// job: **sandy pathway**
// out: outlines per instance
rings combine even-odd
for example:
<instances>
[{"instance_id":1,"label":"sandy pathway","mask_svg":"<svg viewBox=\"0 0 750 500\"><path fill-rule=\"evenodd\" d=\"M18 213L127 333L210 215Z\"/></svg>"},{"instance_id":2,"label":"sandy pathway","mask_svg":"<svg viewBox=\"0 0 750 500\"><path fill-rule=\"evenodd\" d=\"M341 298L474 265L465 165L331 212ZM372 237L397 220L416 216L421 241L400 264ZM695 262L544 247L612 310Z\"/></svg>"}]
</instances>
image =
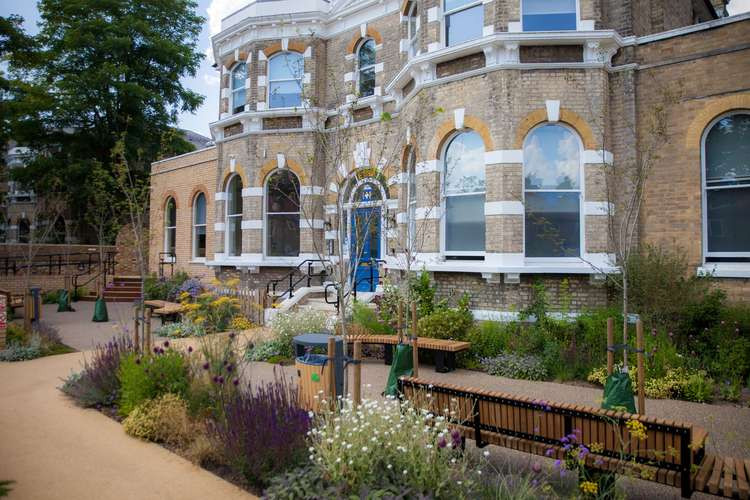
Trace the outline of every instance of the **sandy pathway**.
<instances>
[{"instance_id":1,"label":"sandy pathway","mask_svg":"<svg viewBox=\"0 0 750 500\"><path fill-rule=\"evenodd\" d=\"M255 497L155 444L140 441L126 435L119 424L96 411L79 409L56 388L61 384L59 379L80 366L81 353L74 353L18 363L0 363L0 479L16 480L9 499L98 499L247 499Z\"/></svg>"}]
</instances>

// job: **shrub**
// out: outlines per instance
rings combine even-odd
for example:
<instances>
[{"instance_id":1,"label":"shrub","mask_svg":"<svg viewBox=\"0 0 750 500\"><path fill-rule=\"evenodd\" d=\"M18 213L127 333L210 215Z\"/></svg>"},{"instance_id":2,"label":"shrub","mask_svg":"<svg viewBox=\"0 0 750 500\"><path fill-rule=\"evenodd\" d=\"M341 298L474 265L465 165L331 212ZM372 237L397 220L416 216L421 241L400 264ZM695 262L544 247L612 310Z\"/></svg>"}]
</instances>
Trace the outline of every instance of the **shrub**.
<instances>
[{"instance_id":1,"label":"shrub","mask_svg":"<svg viewBox=\"0 0 750 500\"><path fill-rule=\"evenodd\" d=\"M202 325L198 325L189 321L183 321L181 322L164 324L153 333L157 336L172 338L199 337L204 336L206 333L205 329Z\"/></svg>"},{"instance_id":2,"label":"shrub","mask_svg":"<svg viewBox=\"0 0 750 500\"><path fill-rule=\"evenodd\" d=\"M304 465L272 477L267 488L263 491L263 498L269 500L292 500L307 499L312 500L326 498L343 498L343 487L329 484L314 465Z\"/></svg>"},{"instance_id":3,"label":"shrub","mask_svg":"<svg viewBox=\"0 0 750 500\"><path fill-rule=\"evenodd\" d=\"M147 400L152 399L167 393L172 393L183 397L187 395L190 382L188 364L184 356L179 352L168 349L155 348L156 353L142 356L134 353L126 356L120 364L118 375L121 387L119 410L121 415L126 416L136 407Z\"/></svg>"},{"instance_id":4,"label":"shrub","mask_svg":"<svg viewBox=\"0 0 750 500\"><path fill-rule=\"evenodd\" d=\"M376 311L364 304L354 301L352 308L352 312L351 321L354 326L360 328L360 333L373 334L371 335L390 334L395 333L393 328L387 323L380 320Z\"/></svg>"},{"instance_id":5,"label":"shrub","mask_svg":"<svg viewBox=\"0 0 750 500\"><path fill-rule=\"evenodd\" d=\"M276 314L270 324L274 339L278 341L282 351L280 354L286 358L291 358L294 356L292 343L293 337L301 334L308 333L328 332L328 318L325 312L305 309L300 310Z\"/></svg>"},{"instance_id":6,"label":"shrub","mask_svg":"<svg viewBox=\"0 0 750 500\"><path fill-rule=\"evenodd\" d=\"M508 348L510 338L513 334L512 324L493 321L483 321L472 327L468 332L467 339L471 344L471 353L478 359L492 357L496 356Z\"/></svg>"},{"instance_id":7,"label":"shrub","mask_svg":"<svg viewBox=\"0 0 750 500\"><path fill-rule=\"evenodd\" d=\"M226 403L224 410L225 418L213 421L209 425L211 434L221 446L222 452L229 465L249 483L256 486L264 486L271 476L283 470L296 466L305 454L305 437L310 425L310 418L306 412L298 407L298 390L285 379L275 374L275 381L254 388L250 387L249 392L238 391L232 399Z\"/></svg>"},{"instance_id":8,"label":"shrub","mask_svg":"<svg viewBox=\"0 0 750 500\"><path fill-rule=\"evenodd\" d=\"M6 331L6 345L15 344L20 344L22 345L27 343L29 339L30 335L23 327L24 326L18 324L8 323Z\"/></svg>"},{"instance_id":9,"label":"shrub","mask_svg":"<svg viewBox=\"0 0 750 500\"><path fill-rule=\"evenodd\" d=\"M57 304L59 300L60 294L59 289L54 291L47 291L42 294L42 304Z\"/></svg>"},{"instance_id":10,"label":"shrub","mask_svg":"<svg viewBox=\"0 0 750 500\"><path fill-rule=\"evenodd\" d=\"M113 406L119 398L120 383L118 376L121 359L135 352L135 347L131 338L125 335L117 337L103 345L97 345L90 360L84 360L83 368L80 373L72 375L66 379L61 389L64 393L73 398L76 403L84 407L105 406Z\"/></svg>"},{"instance_id":11,"label":"shrub","mask_svg":"<svg viewBox=\"0 0 750 500\"><path fill-rule=\"evenodd\" d=\"M289 350L285 343L278 339L271 339L254 345L247 350L246 356L249 361L259 362L268 361L274 358L290 359L285 357L285 354L289 354L290 348Z\"/></svg>"},{"instance_id":12,"label":"shrub","mask_svg":"<svg viewBox=\"0 0 750 500\"><path fill-rule=\"evenodd\" d=\"M450 429L447 421L440 417L436 418L407 403L401 404L396 398L383 401L363 401L360 406L354 406L350 400L344 400L341 408L322 412L311 432L310 461L330 484L345 486L345 495L357 495L364 491L385 486L392 491L409 490L408 498L418 498L424 495L434 498L472 498L476 492L478 473L471 474L469 457L460 451L461 437L458 431Z\"/></svg>"},{"instance_id":13,"label":"shrub","mask_svg":"<svg viewBox=\"0 0 750 500\"><path fill-rule=\"evenodd\" d=\"M713 401L714 389L714 380L702 373L695 373L690 375L683 388L683 394L686 400L702 403Z\"/></svg>"},{"instance_id":14,"label":"shrub","mask_svg":"<svg viewBox=\"0 0 750 500\"><path fill-rule=\"evenodd\" d=\"M240 312L239 301L238 299L212 292L204 292L196 297L195 302L190 302L189 298L182 299L182 304L185 311L186 318L190 321L205 328L206 332L222 332L227 330L233 318Z\"/></svg>"},{"instance_id":15,"label":"shrub","mask_svg":"<svg viewBox=\"0 0 750 500\"><path fill-rule=\"evenodd\" d=\"M248 330L254 328L255 326L251 321L244 316L240 315L234 316L230 322L229 328L234 331L239 331Z\"/></svg>"},{"instance_id":16,"label":"shrub","mask_svg":"<svg viewBox=\"0 0 750 500\"><path fill-rule=\"evenodd\" d=\"M418 331L420 336L442 339L461 340L465 340L469 330L474 324L473 316L468 306L468 295L464 295L459 303L458 307L454 309L441 308L429 315L418 320Z\"/></svg>"},{"instance_id":17,"label":"shrub","mask_svg":"<svg viewBox=\"0 0 750 500\"><path fill-rule=\"evenodd\" d=\"M23 361L35 359L43 355L41 344L41 340L39 336L33 334L26 345L22 345L18 343L10 343L5 350L0 351L0 361L14 362L19 361Z\"/></svg>"},{"instance_id":18,"label":"shrub","mask_svg":"<svg viewBox=\"0 0 750 500\"><path fill-rule=\"evenodd\" d=\"M223 457L216 443L203 431L198 431L188 445L183 451L183 456L193 463L200 466L207 463L213 463L215 464L223 462Z\"/></svg>"},{"instance_id":19,"label":"shrub","mask_svg":"<svg viewBox=\"0 0 750 500\"><path fill-rule=\"evenodd\" d=\"M5 480L0 480L0 497L7 497L12 489L10 486L15 483L13 482L15 481Z\"/></svg>"},{"instance_id":20,"label":"shrub","mask_svg":"<svg viewBox=\"0 0 750 500\"><path fill-rule=\"evenodd\" d=\"M526 355L511 353L502 353L495 357L482 359L481 364L484 370L491 375L520 379L531 380L544 380L547 376L547 371L541 358L530 354Z\"/></svg>"},{"instance_id":21,"label":"shrub","mask_svg":"<svg viewBox=\"0 0 750 500\"><path fill-rule=\"evenodd\" d=\"M196 278L188 278L175 288L174 294L176 298L182 299L184 294L194 299L198 297L204 290L204 286L200 279Z\"/></svg>"},{"instance_id":22,"label":"shrub","mask_svg":"<svg viewBox=\"0 0 750 500\"><path fill-rule=\"evenodd\" d=\"M155 399L149 400L134 408L122 422L125 432L131 436L150 441L161 442L171 445L184 447L193 439L195 427L188 414L186 402L180 397L174 394L168 393L162 395Z\"/></svg>"},{"instance_id":23,"label":"shrub","mask_svg":"<svg viewBox=\"0 0 750 500\"><path fill-rule=\"evenodd\" d=\"M179 291L182 286L189 278L187 273L180 271L168 278L164 277L158 277L154 272L144 280L144 293L146 300L175 300L179 294Z\"/></svg>"}]
</instances>

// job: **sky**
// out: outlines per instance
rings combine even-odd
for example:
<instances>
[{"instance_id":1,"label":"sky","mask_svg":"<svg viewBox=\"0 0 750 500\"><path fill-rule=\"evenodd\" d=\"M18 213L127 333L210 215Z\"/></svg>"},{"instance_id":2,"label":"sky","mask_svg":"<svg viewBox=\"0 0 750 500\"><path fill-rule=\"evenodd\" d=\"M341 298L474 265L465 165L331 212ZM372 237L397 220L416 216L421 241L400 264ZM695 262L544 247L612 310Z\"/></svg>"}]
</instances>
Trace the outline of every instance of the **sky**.
<instances>
[{"instance_id":1,"label":"sky","mask_svg":"<svg viewBox=\"0 0 750 500\"><path fill-rule=\"evenodd\" d=\"M183 78L183 85L205 96L204 105L194 113L184 113L179 116L179 127L210 137L209 123L217 120L218 116L219 96L219 73L212 66L213 62L210 52L210 36L219 32L221 19L250 3L253 0L198 0L198 13L207 19L199 38L199 47L206 55L195 77ZM17 14L24 17L26 30L33 34L38 31L36 24L40 18L34 0L0 0L0 16L6 16L10 14ZM750 0L731 0L728 7L730 15L737 14L750 11Z\"/></svg>"}]
</instances>

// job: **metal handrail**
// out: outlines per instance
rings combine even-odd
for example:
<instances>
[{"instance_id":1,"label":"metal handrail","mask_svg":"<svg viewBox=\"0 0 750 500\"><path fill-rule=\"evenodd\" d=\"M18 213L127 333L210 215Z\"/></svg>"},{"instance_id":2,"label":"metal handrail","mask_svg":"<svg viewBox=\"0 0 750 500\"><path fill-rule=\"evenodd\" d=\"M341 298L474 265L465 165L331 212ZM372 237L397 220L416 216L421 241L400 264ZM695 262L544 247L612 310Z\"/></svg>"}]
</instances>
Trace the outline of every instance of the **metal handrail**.
<instances>
[{"instance_id":1,"label":"metal handrail","mask_svg":"<svg viewBox=\"0 0 750 500\"><path fill-rule=\"evenodd\" d=\"M375 283L374 266L370 265L370 275L353 282L351 289L345 292L342 298L346 298L351 292L356 300L357 297L357 288L359 284L369 282L370 286L370 293L374 292L377 287ZM340 301L338 290L340 285L339 283L328 283L324 290L324 299L327 304L335 305L337 312L339 311ZM328 290L332 287L336 288L336 300L332 302L328 300ZM385 263L386 261L382 259L376 259L372 258L368 261L372 264L375 263ZM377 285L381 283L381 278L379 273L377 281Z\"/></svg>"},{"instance_id":2,"label":"metal handrail","mask_svg":"<svg viewBox=\"0 0 750 500\"><path fill-rule=\"evenodd\" d=\"M164 266L169 264L170 268L170 278L174 273L174 265L176 261L176 255L171 252L161 252L158 254L159 260L159 277L164 277ZM170 257L170 260L165 260L163 257L166 256Z\"/></svg>"},{"instance_id":3,"label":"metal handrail","mask_svg":"<svg viewBox=\"0 0 750 500\"><path fill-rule=\"evenodd\" d=\"M37 255L31 263L23 262L26 258L18 256L8 256L0 257L0 269L4 275L8 275L12 272L14 276L19 272L28 269L47 269L49 275L56 274L63 274L64 269L71 267L76 267L80 269L86 268L90 270L92 266L99 263L99 252L74 252L72 253L60 253ZM106 255L113 255L117 253L116 251L108 250ZM85 255L85 259L75 258ZM97 257L95 260L93 256Z\"/></svg>"},{"instance_id":4,"label":"metal handrail","mask_svg":"<svg viewBox=\"0 0 750 500\"><path fill-rule=\"evenodd\" d=\"M78 278L85 275L90 274L90 268L85 272L74 275L72 280L73 286L73 293L77 294L78 288L85 286L101 276L103 276L103 282L106 287L107 279L107 275L111 273L113 275L115 274L116 262L115 258L116 252L107 252L106 259L103 263L100 263L100 269L98 273L90 277L83 283L78 284Z\"/></svg>"},{"instance_id":5,"label":"metal handrail","mask_svg":"<svg viewBox=\"0 0 750 500\"><path fill-rule=\"evenodd\" d=\"M269 280L266 286L266 295L272 293L276 297L277 284L288 280L289 285L280 296L288 295L288 298L292 298L296 287L303 281L307 281L307 287L310 287L313 278L320 278L322 284L325 277L330 274L326 271L325 263L332 263L331 259L306 259L301 262L288 274L281 278ZM312 267L314 263L319 263L324 264L323 269L320 273L312 273ZM307 272L298 277L295 282L295 276L306 263L307 267Z\"/></svg>"}]
</instances>

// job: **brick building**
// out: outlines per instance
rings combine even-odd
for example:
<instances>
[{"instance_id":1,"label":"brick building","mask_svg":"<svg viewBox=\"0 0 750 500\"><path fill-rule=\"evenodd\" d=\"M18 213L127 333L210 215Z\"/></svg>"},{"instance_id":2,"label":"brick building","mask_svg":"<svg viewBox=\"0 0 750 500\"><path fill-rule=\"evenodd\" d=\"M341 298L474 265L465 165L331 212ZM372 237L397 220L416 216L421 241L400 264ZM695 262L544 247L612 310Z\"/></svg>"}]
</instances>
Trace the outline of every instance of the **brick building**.
<instances>
[{"instance_id":1,"label":"brick building","mask_svg":"<svg viewBox=\"0 0 750 500\"><path fill-rule=\"evenodd\" d=\"M155 272L164 260L201 277L238 275L250 286L262 286L308 259L354 254L368 272L369 257L383 260L375 273L424 268L431 273L442 295L469 290L477 317L498 316L527 306L534 281L543 280L555 308L569 302L573 309L606 303L609 295L601 274L614 271L610 231L629 186L611 186L612 170L626 171L639 164L650 140L645 135L656 108L669 120L668 139L655 153L641 213L640 240L684 249L696 272L711 272L736 300L750 296L750 233L745 222L750 206L750 15L726 17L721 0L277 0L252 3L222 20L222 31L211 39L221 86L220 117L210 125L216 146L152 165L151 266Z\"/></svg>"}]
</instances>

